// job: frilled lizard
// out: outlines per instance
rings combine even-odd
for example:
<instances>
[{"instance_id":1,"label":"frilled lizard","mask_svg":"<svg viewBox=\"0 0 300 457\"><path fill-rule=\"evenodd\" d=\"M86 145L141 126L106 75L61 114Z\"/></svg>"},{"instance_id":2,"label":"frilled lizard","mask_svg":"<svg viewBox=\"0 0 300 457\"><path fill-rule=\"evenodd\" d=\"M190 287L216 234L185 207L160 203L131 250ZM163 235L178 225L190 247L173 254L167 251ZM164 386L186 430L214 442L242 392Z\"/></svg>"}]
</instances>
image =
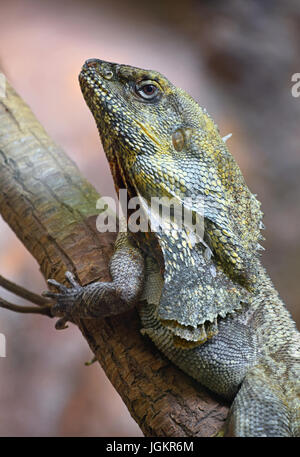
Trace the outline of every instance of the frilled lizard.
<instances>
[{"instance_id":1,"label":"frilled lizard","mask_svg":"<svg viewBox=\"0 0 300 457\"><path fill-rule=\"evenodd\" d=\"M262 224L262 214L259 203L246 185L239 168L227 148L212 118L188 95L157 72L91 59L83 66L79 79L83 95L96 121L117 190L126 189L130 198L139 196L144 213L148 214L152 197L174 198L178 205L203 222L203 235L192 238L190 227L178 225L174 214L165 226L151 232L153 220L149 219L150 232L119 232L110 266L112 282L106 283L98 282L82 287L67 273L71 286L67 288L52 280L59 293L47 292L48 296L57 299L53 310L63 324L72 317L95 318L118 314L140 303L138 308L142 324L142 330L171 361L202 384L223 397L233 401L227 424L227 434L231 436L300 436L299 373L300 341L296 327L260 262L259 254Z\"/></svg>"}]
</instances>

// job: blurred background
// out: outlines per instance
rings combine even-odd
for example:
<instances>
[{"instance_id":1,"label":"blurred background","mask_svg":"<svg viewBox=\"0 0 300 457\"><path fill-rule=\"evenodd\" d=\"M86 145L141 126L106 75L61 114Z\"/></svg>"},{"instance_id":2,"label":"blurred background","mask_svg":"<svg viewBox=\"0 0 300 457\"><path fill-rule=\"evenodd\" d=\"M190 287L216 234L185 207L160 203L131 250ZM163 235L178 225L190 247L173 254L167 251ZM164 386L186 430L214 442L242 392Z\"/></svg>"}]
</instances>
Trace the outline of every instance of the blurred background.
<instances>
[{"instance_id":1,"label":"blurred background","mask_svg":"<svg viewBox=\"0 0 300 457\"><path fill-rule=\"evenodd\" d=\"M172 82L186 90L210 113L218 124L222 135L234 133L227 145L239 164L251 190L257 194L265 214L265 236L263 262L287 306L299 325L300 219L299 203L300 193L300 98L293 98L291 76L300 71L300 4L298 0L222 1L172 0L144 2L135 0L123 1L90 0L67 1L12 0L8 2L0 1L0 66L12 84L29 105L48 132L65 150L102 195L113 195L113 184L95 125L80 92L77 76L84 61L91 57L158 70L167 76ZM74 326L62 332L55 331L53 322L41 317L18 315L0 309L0 333L5 334L7 342L7 358L0 358L0 436L142 436L140 431L99 366L84 367L84 362L91 358L91 352L78 330ZM0 217L0 275L39 293L46 288L38 266ZM20 304L25 303L0 289L0 296Z\"/></svg>"}]
</instances>

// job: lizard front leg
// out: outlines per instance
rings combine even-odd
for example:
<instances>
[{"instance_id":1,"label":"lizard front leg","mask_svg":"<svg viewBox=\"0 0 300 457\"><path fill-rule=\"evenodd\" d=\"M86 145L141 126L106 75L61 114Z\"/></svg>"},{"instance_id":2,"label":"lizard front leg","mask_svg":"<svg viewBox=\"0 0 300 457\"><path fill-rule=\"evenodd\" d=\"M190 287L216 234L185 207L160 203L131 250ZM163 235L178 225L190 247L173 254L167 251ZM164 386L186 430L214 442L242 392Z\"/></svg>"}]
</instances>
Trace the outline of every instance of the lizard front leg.
<instances>
[{"instance_id":1,"label":"lizard front leg","mask_svg":"<svg viewBox=\"0 0 300 457\"><path fill-rule=\"evenodd\" d=\"M46 291L44 295L57 301L52 310L52 315L61 317L55 327L59 329L64 328L67 321L71 321L75 318L102 318L119 314L128 310L135 305L143 288L144 280L144 259L140 250L136 247L129 234L120 232L115 243L115 251L110 262L110 271L112 278L112 282L96 282L83 287L76 281L72 273L67 272L66 276L71 286L70 288L52 279L47 282L57 288L58 292Z\"/></svg>"}]
</instances>

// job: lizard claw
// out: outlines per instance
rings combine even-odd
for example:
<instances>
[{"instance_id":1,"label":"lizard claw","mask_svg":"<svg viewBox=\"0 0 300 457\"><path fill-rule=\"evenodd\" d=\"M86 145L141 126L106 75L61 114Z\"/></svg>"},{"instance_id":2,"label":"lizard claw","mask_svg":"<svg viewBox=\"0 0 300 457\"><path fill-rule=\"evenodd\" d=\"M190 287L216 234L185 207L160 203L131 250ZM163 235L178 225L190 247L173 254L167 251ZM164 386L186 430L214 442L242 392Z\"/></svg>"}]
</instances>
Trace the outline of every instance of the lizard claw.
<instances>
[{"instance_id":1,"label":"lizard claw","mask_svg":"<svg viewBox=\"0 0 300 457\"><path fill-rule=\"evenodd\" d=\"M67 292L68 288L64 285L53 279L49 279L48 278L47 283L56 287L60 292L65 293ZM47 292L43 295L49 296L48 292ZM54 294L57 295L59 294Z\"/></svg>"},{"instance_id":2,"label":"lizard claw","mask_svg":"<svg viewBox=\"0 0 300 457\"><path fill-rule=\"evenodd\" d=\"M61 318L56 322L55 327L58 330L62 330L68 328L68 325L66 325L67 320L68 322L67 318L63 317Z\"/></svg>"},{"instance_id":3,"label":"lizard claw","mask_svg":"<svg viewBox=\"0 0 300 457\"><path fill-rule=\"evenodd\" d=\"M71 288L66 286L53 279L47 280L48 284L54 286L58 292L46 291L41 295L54 299L56 303L52 306L51 311L54 316L58 316L60 318L55 325L56 329L63 329L67 328L66 323L71 317L74 306L78 299L83 288L80 285L75 279L74 275L70 272L68 270L65 274L66 278L70 284Z\"/></svg>"},{"instance_id":4,"label":"lizard claw","mask_svg":"<svg viewBox=\"0 0 300 457\"><path fill-rule=\"evenodd\" d=\"M65 276L66 278L73 288L77 288L79 289L81 288L80 284L76 281L74 276L70 271L66 271Z\"/></svg>"},{"instance_id":5,"label":"lizard claw","mask_svg":"<svg viewBox=\"0 0 300 457\"><path fill-rule=\"evenodd\" d=\"M90 361L86 362L85 361L85 366L90 366L96 362L97 362L97 358L98 357L94 356L93 357Z\"/></svg>"},{"instance_id":6,"label":"lizard claw","mask_svg":"<svg viewBox=\"0 0 300 457\"><path fill-rule=\"evenodd\" d=\"M44 297L46 297L56 299L59 295L60 294L49 291L45 291L40 294Z\"/></svg>"}]
</instances>

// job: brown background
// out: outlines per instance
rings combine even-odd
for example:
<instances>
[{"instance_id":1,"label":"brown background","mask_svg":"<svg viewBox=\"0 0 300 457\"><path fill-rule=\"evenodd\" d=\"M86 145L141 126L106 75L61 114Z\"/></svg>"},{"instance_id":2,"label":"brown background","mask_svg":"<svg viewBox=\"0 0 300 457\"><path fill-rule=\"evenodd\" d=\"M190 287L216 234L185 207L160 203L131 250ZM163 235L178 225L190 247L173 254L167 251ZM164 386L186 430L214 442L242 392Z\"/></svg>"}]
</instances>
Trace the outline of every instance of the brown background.
<instances>
[{"instance_id":1,"label":"brown background","mask_svg":"<svg viewBox=\"0 0 300 457\"><path fill-rule=\"evenodd\" d=\"M300 5L296 0L280 1L171 1L65 1L11 0L0 4L0 66L18 91L29 104L50 135L64 148L102 195L113 195L112 181L94 123L80 93L77 76L85 59L92 57L159 70L177 85L185 89L213 115L223 135L233 132L229 147L239 164L252 191L257 193L265 213L266 237L263 261L293 316L299 324L300 218L299 206L300 188L299 176L300 162L300 99L291 96L291 75L300 71ZM72 327L63 332L54 331L53 322L41 317L13 315L3 309L0 313L0 330L7 338L7 358L0 358L0 436L29 436L54 435L137 436L141 433L98 365L87 368L84 364L92 355L76 328ZM0 274L37 292L44 290L45 285L35 262L0 217ZM1 290L1 296L19 302L9 294Z\"/></svg>"}]
</instances>

